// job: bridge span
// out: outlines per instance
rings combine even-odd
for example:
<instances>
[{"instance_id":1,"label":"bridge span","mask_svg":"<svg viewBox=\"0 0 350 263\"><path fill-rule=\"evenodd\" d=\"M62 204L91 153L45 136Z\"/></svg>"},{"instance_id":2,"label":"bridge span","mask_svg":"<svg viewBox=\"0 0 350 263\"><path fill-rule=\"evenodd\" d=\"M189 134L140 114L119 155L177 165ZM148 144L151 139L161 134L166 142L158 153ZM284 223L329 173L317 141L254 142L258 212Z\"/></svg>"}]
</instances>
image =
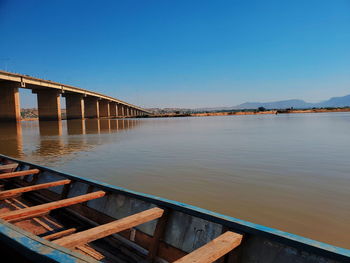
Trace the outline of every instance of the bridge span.
<instances>
[{"instance_id":1,"label":"bridge span","mask_svg":"<svg viewBox=\"0 0 350 263\"><path fill-rule=\"evenodd\" d=\"M18 121L21 119L20 110L20 105L19 88L31 89L37 96L39 117L39 120L61 120L61 104L60 95L66 98L66 113L67 119L80 119L89 118L112 117L128 117L150 115L151 113L142 108L112 97L95 92L47 80L40 79L29 76L4 71L0 71L0 121Z\"/></svg>"}]
</instances>

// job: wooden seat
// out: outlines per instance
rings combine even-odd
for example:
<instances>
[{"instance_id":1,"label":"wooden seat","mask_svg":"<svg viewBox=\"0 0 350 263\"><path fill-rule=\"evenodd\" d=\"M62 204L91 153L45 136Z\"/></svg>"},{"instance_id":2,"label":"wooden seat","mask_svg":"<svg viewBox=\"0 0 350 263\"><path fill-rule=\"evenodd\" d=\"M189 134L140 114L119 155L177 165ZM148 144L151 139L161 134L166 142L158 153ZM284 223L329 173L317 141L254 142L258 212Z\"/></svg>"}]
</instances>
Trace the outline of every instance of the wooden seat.
<instances>
[{"instance_id":1,"label":"wooden seat","mask_svg":"<svg viewBox=\"0 0 350 263\"><path fill-rule=\"evenodd\" d=\"M242 239L242 235L232 232L228 231L213 240L205 245L199 248L185 256L174 262L175 263L210 263L215 261L223 256L235 248L240 244Z\"/></svg>"},{"instance_id":2,"label":"wooden seat","mask_svg":"<svg viewBox=\"0 0 350 263\"><path fill-rule=\"evenodd\" d=\"M65 207L76 204L88 201L94 199L102 197L106 194L103 190L95 192L70 198L57 201L43 204L18 210L5 213L0 215L0 218L11 222L18 221L31 218L36 217L47 214L52 210Z\"/></svg>"},{"instance_id":3,"label":"wooden seat","mask_svg":"<svg viewBox=\"0 0 350 263\"><path fill-rule=\"evenodd\" d=\"M65 179L67 180L63 180L51 182L40 184L24 187L9 190L1 191L0 194L0 200L2 200L15 196L17 196L25 192L33 191L47 188L52 187L69 184L72 181Z\"/></svg>"},{"instance_id":4,"label":"wooden seat","mask_svg":"<svg viewBox=\"0 0 350 263\"><path fill-rule=\"evenodd\" d=\"M71 248L71 249L78 246L83 245L88 243L108 236L131 228L144 223L160 218L163 214L164 210L159 208L153 208L124 218L102 225L77 233L58 239L52 242L64 247Z\"/></svg>"},{"instance_id":5,"label":"wooden seat","mask_svg":"<svg viewBox=\"0 0 350 263\"><path fill-rule=\"evenodd\" d=\"M30 169L32 170L27 170L15 172L12 172L0 174L0 179L6 179L10 178L23 176L28 175L37 174L41 171L37 169Z\"/></svg>"},{"instance_id":6,"label":"wooden seat","mask_svg":"<svg viewBox=\"0 0 350 263\"><path fill-rule=\"evenodd\" d=\"M73 234L75 231L76 233L76 228L69 228L71 229L66 229L58 232L47 235L44 236L43 239L50 240L52 240L64 237L65 236Z\"/></svg>"}]
</instances>

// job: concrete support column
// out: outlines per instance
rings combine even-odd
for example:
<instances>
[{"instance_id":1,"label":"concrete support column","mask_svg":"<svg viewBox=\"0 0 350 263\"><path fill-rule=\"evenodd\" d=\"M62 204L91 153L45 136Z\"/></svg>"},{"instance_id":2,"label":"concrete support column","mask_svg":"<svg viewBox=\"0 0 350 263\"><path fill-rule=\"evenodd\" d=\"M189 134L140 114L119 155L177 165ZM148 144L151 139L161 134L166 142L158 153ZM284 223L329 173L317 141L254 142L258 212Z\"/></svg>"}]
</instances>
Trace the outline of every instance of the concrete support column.
<instances>
[{"instance_id":1,"label":"concrete support column","mask_svg":"<svg viewBox=\"0 0 350 263\"><path fill-rule=\"evenodd\" d=\"M68 93L64 95L66 99L66 113L67 119L84 119L84 102L83 95L77 94L70 94Z\"/></svg>"},{"instance_id":2,"label":"concrete support column","mask_svg":"<svg viewBox=\"0 0 350 263\"><path fill-rule=\"evenodd\" d=\"M61 120L61 110L60 95L60 91L56 90L44 89L42 90L32 90L34 91L32 92L37 94L38 107L39 116L39 120L42 121L50 120L59 121Z\"/></svg>"},{"instance_id":3,"label":"concrete support column","mask_svg":"<svg viewBox=\"0 0 350 263\"><path fill-rule=\"evenodd\" d=\"M110 111L109 102L106 100L99 100L99 107L100 117L110 117Z\"/></svg>"},{"instance_id":4,"label":"concrete support column","mask_svg":"<svg viewBox=\"0 0 350 263\"><path fill-rule=\"evenodd\" d=\"M125 109L124 105L120 104L119 108L120 106L120 116L124 117L125 115Z\"/></svg>"},{"instance_id":5,"label":"concrete support column","mask_svg":"<svg viewBox=\"0 0 350 263\"><path fill-rule=\"evenodd\" d=\"M85 118L99 118L99 101L97 97L85 97L84 100Z\"/></svg>"},{"instance_id":6,"label":"concrete support column","mask_svg":"<svg viewBox=\"0 0 350 263\"><path fill-rule=\"evenodd\" d=\"M112 117L116 117L117 115L117 103L113 102L111 102L109 103L110 111L110 116Z\"/></svg>"},{"instance_id":7,"label":"concrete support column","mask_svg":"<svg viewBox=\"0 0 350 263\"><path fill-rule=\"evenodd\" d=\"M130 116L130 107L126 106L125 107L125 116Z\"/></svg>"},{"instance_id":8,"label":"concrete support column","mask_svg":"<svg viewBox=\"0 0 350 263\"><path fill-rule=\"evenodd\" d=\"M20 121L21 117L20 112L20 103L18 87L13 84L9 83L7 84L1 84L0 87L0 121Z\"/></svg>"},{"instance_id":9,"label":"concrete support column","mask_svg":"<svg viewBox=\"0 0 350 263\"><path fill-rule=\"evenodd\" d=\"M123 106L121 104L117 104L117 116L120 116L118 117L123 116Z\"/></svg>"},{"instance_id":10,"label":"concrete support column","mask_svg":"<svg viewBox=\"0 0 350 263\"><path fill-rule=\"evenodd\" d=\"M122 105L122 115L124 118L127 114L126 106L124 105Z\"/></svg>"}]
</instances>

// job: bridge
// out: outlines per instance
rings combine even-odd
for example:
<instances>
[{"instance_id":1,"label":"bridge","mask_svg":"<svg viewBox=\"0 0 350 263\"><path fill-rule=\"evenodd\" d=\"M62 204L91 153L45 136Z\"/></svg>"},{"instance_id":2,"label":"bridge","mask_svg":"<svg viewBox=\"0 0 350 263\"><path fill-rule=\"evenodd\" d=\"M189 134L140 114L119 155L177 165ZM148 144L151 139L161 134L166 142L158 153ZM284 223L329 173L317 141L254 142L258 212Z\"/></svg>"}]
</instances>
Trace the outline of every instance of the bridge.
<instances>
[{"instance_id":1,"label":"bridge","mask_svg":"<svg viewBox=\"0 0 350 263\"><path fill-rule=\"evenodd\" d=\"M150 115L151 113L146 110L139 107L115 98L91 91L47 80L40 79L29 76L4 71L0 71L0 121L18 121L21 119L20 108L19 88L31 89L33 93L37 95L39 119L40 121L49 120L61 120L61 94L66 100L66 113L67 119L76 119L110 117L132 117Z\"/></svg>"}]
</instances>

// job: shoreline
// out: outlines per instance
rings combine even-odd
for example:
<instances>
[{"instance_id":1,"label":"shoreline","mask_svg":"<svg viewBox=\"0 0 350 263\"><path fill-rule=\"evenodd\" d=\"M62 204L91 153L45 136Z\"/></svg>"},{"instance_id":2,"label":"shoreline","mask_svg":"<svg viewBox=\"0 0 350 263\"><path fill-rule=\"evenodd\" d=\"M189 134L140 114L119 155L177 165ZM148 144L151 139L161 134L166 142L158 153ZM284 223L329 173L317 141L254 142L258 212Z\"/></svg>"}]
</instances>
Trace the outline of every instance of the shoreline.
<instances>
[{"instance_id":1,"label":"shoreline","mask_svg":"<svg viewBox=\"0 0 350 263\"><path fill-rule=\"evenodd\" d=\"M319 113L340 112L350 112L350 106L349 108L325 109L318 109L296 110L277 110L255 111L241 111L219 112L198 113L178 114L160 114L149 116L145 116L145 118L153 118L180 117L196 117L217 116L239 115L250 115L271 114L288 114L309 113Z\"/></svg>"},{"instance_id":2,"label":"shoreline","mask_svg":"<svg viewBox=\"0 0 350 263\"><path fill-rule=\"evenodd\" d=\"M201 117L216 116L247 115L275 114L289 114L312 113L320 113L343 112L350 112L350 107L348 108L325 109L316 109L296 110L292 109L282 110L276 110L257 111L252 110L242 111L215 112L199 113L178 114L174 113L164 114L156 114L149 116L122 117L115 117L119 119L128 118L161 118L184 117ZM25 118L20 121L37 121L39 118ZM64 120L66 119L61 119Z\"/></svg>"}]
</instances>

